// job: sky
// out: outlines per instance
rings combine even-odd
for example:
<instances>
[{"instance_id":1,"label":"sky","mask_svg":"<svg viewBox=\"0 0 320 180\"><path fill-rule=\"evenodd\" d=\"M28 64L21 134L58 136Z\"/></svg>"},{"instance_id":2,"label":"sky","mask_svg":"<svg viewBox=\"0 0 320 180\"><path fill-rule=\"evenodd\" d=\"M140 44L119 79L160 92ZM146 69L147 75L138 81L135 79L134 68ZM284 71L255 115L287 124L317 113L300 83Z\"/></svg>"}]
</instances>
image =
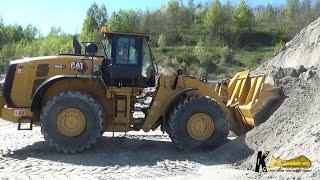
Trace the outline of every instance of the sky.
<instances>
[{"instance_id":1,"label":"sky","mask_svg":"<svg viewBox=\"0 0 320 180\"><path fill-rule=\"evenodd\" d=\"M167 4L169 0L0 0L0 16L5 24L18 24L24 27L30 24L37 27L41 32L43 34L47 34L50 30L52 26L60 27L64 32L72 34L80 33L82 28L82 24L85 18L88 7L94 2L100 5L105 4L109 15L113 12L122 9L128 10L131 9L153 10L161 7ZM274 5L282 4L286 0L246 0L252 6L262 5L270 3ZM212 2L212 0L194 0L194 2L208 3ZM231 0L232 4L237 4L240 0ZM223 3L227 0L220 0ZM187 0L182 1L187 2Z\"/></svg>"}]
</instances>

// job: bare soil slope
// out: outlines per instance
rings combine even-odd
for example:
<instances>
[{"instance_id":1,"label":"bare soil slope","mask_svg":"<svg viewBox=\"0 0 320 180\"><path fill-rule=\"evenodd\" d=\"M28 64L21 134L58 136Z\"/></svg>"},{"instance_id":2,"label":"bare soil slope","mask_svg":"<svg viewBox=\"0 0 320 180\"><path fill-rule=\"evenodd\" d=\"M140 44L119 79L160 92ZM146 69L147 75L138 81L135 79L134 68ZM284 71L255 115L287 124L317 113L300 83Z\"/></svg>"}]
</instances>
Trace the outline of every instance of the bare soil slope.
<instances>
[{"instance_id":1,"label":"bare soil slope","mask_svg":"<svg viewBox=\"0 0 320 180\"><path fill-rule=\"evenodd\" d=\"M320 18L304 29L291 41L272 59L260 67L258 71L267 73L271 83L281 87L284 93L284 98L279 104L279 108L274 112L268 120L246 134L239 137L235 140L219 148L215 153L220 154L231 159L243 157L245 160L238 161L234 164L237 168L246 169L254 169L257 153L257 151L272 151L267 160L268 162L272 155L279 156L284 159L292 158L300 155L304 155L311 159L313 166L309 171L303 172L283 172L259 174L263 178L269 178L271 177L279 179L294 178L303 178L320 179L320 87L320 23Z\"/></svg>"},{"instance_id":2,"label":"bare soil slope","mask_svg":"<svg viewBox=\"0 0 320 180\"><path fill-rule=\"evenodd\" d=\"M320 18L306 27L289 42L288 42L276 56L262 66L268 68L278 67L287 68L297 67L301 65L307 68L309 68L317 64L320 60Z\"/></svg>"}]
</instances>

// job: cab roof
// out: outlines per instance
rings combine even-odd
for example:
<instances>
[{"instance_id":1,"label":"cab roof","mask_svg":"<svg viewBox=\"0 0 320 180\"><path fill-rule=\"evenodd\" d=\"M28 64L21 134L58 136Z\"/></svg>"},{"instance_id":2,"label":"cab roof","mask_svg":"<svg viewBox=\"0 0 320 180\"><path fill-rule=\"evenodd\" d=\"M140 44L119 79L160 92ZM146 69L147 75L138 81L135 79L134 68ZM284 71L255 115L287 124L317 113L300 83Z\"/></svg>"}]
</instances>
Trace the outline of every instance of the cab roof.
<instances>
[{"instance_id":1,"label":"cab roof","mask_svg":"<svg viewBox=\"0 0 320 180\"><path fill-rule=\"evenodd\" d=\"M134 33L118 32L106 32L105 35L108 36L132 36L143 37L147 39L148 40L150 39L150 35L145 33Z\"/></svg>"}]
</instances>

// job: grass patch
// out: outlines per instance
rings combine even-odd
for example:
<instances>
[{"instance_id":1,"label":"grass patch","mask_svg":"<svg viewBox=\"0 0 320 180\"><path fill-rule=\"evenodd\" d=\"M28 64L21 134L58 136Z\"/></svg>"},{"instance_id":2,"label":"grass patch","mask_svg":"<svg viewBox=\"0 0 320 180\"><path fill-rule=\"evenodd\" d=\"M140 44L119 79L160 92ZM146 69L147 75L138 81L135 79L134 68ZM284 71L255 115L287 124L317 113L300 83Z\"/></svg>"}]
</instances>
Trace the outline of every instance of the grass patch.
<instances>
[{"instance_id":1,"label":"grass patch","mask_svg":"<svg viewBox=\"0 0 320 180\"><path fill-rule=\"evenodd\" d=\"M275 51L278 51L281 45L277 44L276 47L272 46L265 47L261 47L256 49L251 49L245 48L233 50L226 46L222 47L208 47L200 45L194 46L177 46L158 48L153 48L153 53L156 60L165 67L169 67L175 70L179 69L183 69L188 74L199 78L218 79L225 77L231 77L237 72L248 69L251 70L255 69L261 64L270 58L275 54Z\"/></svg>"}]
</instances>

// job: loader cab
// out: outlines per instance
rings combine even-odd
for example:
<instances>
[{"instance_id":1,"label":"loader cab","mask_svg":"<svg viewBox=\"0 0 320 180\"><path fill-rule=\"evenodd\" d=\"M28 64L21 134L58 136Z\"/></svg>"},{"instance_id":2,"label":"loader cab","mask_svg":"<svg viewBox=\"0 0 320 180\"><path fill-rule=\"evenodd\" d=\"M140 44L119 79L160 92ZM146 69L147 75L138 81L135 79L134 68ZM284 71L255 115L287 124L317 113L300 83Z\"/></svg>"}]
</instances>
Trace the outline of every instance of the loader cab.
<instances>
[{"instance_id":1,"label":"loader cab","mask_svg":"<svg viewBox=\"0 0 320 180\"><path fill-rule=\"evenodd\" d=\"M105 51L105 58L103 62L101 67L103 78L107 85L111 86L128 87L155 87L155 70L153 62L153 59L150 48L148 44L149 37L145 34L113 33L105 33L103 43Z\"/></svg>"}]
</instances>

